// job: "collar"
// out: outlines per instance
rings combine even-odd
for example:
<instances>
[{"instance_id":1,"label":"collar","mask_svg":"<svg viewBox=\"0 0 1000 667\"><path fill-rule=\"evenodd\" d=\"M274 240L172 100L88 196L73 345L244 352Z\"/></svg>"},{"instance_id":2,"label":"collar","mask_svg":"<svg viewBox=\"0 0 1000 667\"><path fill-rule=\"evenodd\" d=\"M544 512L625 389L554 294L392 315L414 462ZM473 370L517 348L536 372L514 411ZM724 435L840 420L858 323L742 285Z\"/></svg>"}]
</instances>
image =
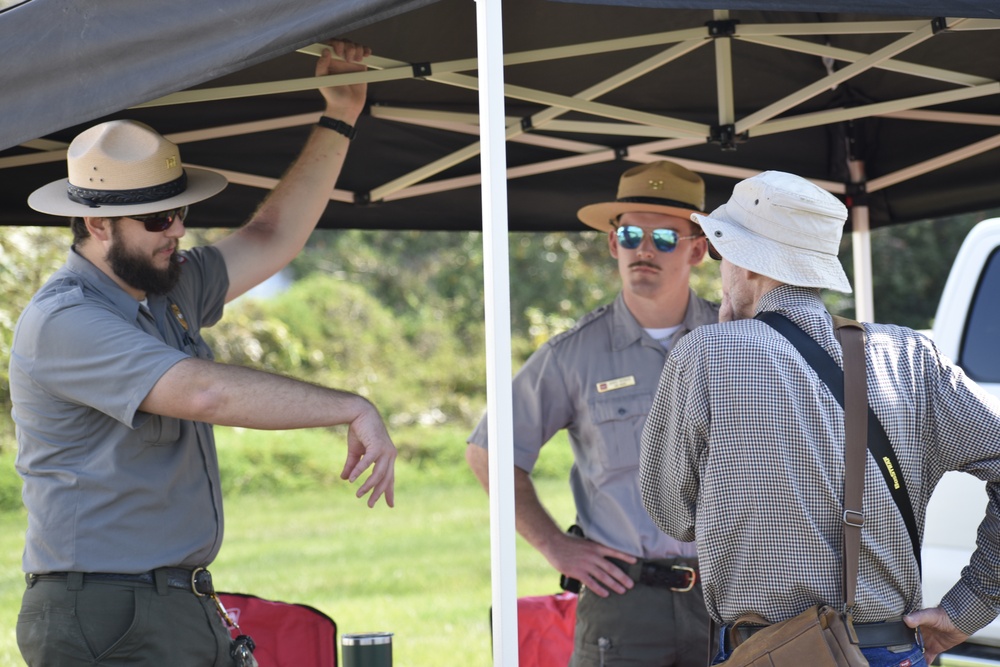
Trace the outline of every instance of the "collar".
<instances>
[{"instance_id":1,"label":"collar","mask_svg":"<svg viewBox=\"0 0 1000 667\"><path fill-rule=\"evenodd\" d=\"M639 324L625 303L623 293L619 293L612 305L612 346L614 350L620 350L636 342L642 342L665 352L661 344L651 338ZM701 301L690 287L688 305L680 330L674 336L680 336L694 329L701 320L700 314L703 306Z\"/></svg>"},{"instance_id":2,"label":"collar","mask_svg":"<svg viewBox=\"0 0 1000 667\"><path fill-rule=\"evenodd\" d=\"M820 310L827 312L826 306L823 302L818 288L811 288L782 284L762 296L758 302L755 314L766 311L786 311L792 309L799 309Z\"/></svg>"},{"instance_id":3,"label":"collar","mask_svg":"<svg viewBox=\"0 0 1000 667\"><path fill-rule=\"evenodd\" d=\"M107 275L75 250L71 249L65 265L69 271L78 276L91 288L100 294L118 310L130 321L135 320L138 315L139 302L126 292Z\"/></svg>"}]
</instances>

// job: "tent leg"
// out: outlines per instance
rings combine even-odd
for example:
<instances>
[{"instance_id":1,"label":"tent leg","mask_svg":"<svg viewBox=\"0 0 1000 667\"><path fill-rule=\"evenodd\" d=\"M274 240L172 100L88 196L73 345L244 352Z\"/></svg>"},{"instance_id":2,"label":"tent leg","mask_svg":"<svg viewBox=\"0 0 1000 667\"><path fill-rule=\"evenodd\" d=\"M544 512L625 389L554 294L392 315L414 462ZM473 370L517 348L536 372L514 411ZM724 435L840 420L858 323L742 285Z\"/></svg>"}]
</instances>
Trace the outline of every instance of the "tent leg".
<instances>
[{"instance_id":1,"label":"tent leg","mask_svg":"<svg viewBox=\"0 0 1000 667\"><path fill-rule=\"evenodd\" d=\"M866 203L851 203L853 264L854 268L855 318L859 321L874 322L872 264L869 216L869 208ZM850 160L848 164L852 183L865 183L864 164L863 160Z\"/></svg>"},{"instance_id":2,"label":"tent leg","mask_svg":"<svg viewBox=\"0 0 1000 667\"><path fill-rule=\"evenodd\" d=\"M860 321L874 322L871 243L869 224L868 206L855 206L851 208L853 224L852 241L854 269L855 318Z\"/></svg>"},{"instance_id":3,"label":"tent leg","mask_svg":"<svg viewBox=\"0 0 1000 667\"><path fill-rule=\"evenodd\" d=\"M494 665L498 667L516 667L518 663L517 591L514 505L511 334L509 274L504 89L501 0L477 0L477 23L482 190L484 261L484 282L486 314L487 392L489 455L493 647Z\"/></svg>"}]
</instances>

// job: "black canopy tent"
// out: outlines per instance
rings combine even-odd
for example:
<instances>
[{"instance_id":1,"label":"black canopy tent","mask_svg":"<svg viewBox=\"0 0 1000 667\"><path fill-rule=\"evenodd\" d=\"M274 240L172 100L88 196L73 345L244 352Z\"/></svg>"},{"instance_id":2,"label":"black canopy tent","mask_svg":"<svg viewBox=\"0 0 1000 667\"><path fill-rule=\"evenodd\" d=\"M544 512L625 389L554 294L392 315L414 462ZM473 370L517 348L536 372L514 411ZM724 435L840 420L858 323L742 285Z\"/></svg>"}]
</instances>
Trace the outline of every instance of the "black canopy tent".
<instances>
[{"instance_id":1,"label":"black canopy tent","mask_svg":"<svg viewBox=\"0 0 1000 667\"><path fill-rule=\"evenodd\" d=\"M509 229L516 230L581 230L573 212L598 197L610 196L618 175L630 164L670 157L703 174L709 186L709 208L722 203L736 180L770 168L803 174L848 201L853 208L859 317L872 318L867 231L883 225L1000 206L997 95L1000 90L1000 51L995 45L1000 9L985 1L957 3L885 1L818 7L800 2L739 2L720 12L692 0L594 4L540 0L508 0L503 3ZM368 107L342 177L320 226L383 229L482 229L474 3L466 0L362 0L346 3L206 3L182 0L161 11L120 0L30 0L0 13L0 59L14 65L3 72L5 122L0 128L0 167L6 179L0 194L0 225L63 224L27 208L25 201L32 188L64 175L63 150L74 134L100 119L125 116L143 120L181 144L184 161L225 172L232 184L223 194L196 207L192 226L225 227L240 224L294 156L320 106L312 71L315 39L343 35L374 46Z\"/></svg>"},{"instance_id":2,"label":"black canopy tent","mask_svg":"<svg viewBox=\"0 0 1000 667\"><path fill-rule=\"evenodd\" d=\"M507 98L510 229L517 230L579 230L574 210L609 191L626 164L665 156L686 161L709 180L710 206L722 202L735 180L771 167L801 173L840 194L866 195L872 227L1000 206L997 95L1000 90L1000 50L995 46L1000 9L990 2L868 2L820 6L828 14L805 2L742 2L720 16L693 0L595 4L508 0L503 3ZM185 161L225 171L234 184L223 195L198 207L192 225L238 225L292 158L321 104L311 79L312 57L290 51L337 34L373 45L379 70L370 74L369 113L359 121L360 135L321 227L481 229L478 179L475 3L465 0L357 0L353 2L176 2L160 6L116 0L31 0L0 13L0 51L4 122L0 127L0 225L62 224L27 208L25 198L34 187L64 175L62 148L80 129L104 118L133 116L182 142ZM848 152L863 164L866 187L849 186ZM927 19L959 12L970 19Z\"/></svg>"},{"instance_id":3,"label":"black canopy tent","mask_svg":"<svg viewBox=\"0 0 1000 667\"><path fill-rule=\"evenodd\" d=\"M123 0L30 0L0 13L0 78L4 124L0 125L0 225L64 224L28 210L23 201L35 187L65 175L65 145L79 130L107 117L132 117L147 122L179 143L186 163L219 169L233 184L221 195L197 206L192 225L233 227L244 219L293 157L321 107L312 75L313 41L342 35L373 46L372 72L352 76L370 81L369 109L321 227L485 229L487 245L508 228L518 230L583 230L573 214L581 206L612 194L619 175L628 164L669 157L705 175L711 207L725 200L735 180L766 169L792 170L847 199L862 260L869 227L1000 206L1000 108L999 8L985 0L960 2L879 0L825 5L807 2L728 2L725 11L695 0L589 4L540 0L361 0L341 2L254 0L138 4ZM480 162L478 103L491 96L476 89L491 69L494 83L501 73L507 107L487 116L491 136L505 113L506 152L486 149ZM509 394L509 340L490 349L491 425L509 423L509 406L492 402ZM487 293L502 297L507 285L505 253L495 252L487 274ZM488 329L499 336L509 327L502 299L488 306ZM493 606L499 626L513 626L500 575ZM510 506L492 507L495 535L513 533ZM505 68L484 55L502 33ZM855 288L870 295L864 261L856 261ZM510 664L509 635L496 637L498 662ZM497 495L510 503L512 482L501 477ZM491 458L491 475L506 468ZM504 201L497 221L496 195Z\"/></svg>"}]
</instances>

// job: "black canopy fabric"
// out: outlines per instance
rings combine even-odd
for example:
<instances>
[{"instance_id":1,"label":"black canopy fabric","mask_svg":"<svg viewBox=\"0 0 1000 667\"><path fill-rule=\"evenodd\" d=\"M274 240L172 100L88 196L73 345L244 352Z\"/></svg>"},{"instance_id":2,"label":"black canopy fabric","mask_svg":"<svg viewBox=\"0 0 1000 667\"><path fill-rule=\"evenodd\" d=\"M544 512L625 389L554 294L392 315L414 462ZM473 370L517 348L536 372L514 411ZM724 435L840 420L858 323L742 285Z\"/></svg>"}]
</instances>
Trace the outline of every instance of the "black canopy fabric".
<instances>
[{"instance_id":1,"label":"black canopy fabric","mask_svg":"<svg viewBox=\"0 0 1000 667\"><path fill-rule=\"evenodd\" d=\"M841 11L805 2L729 2L730 10L698 9L706 2L653 0L616 5L538 0L504 0L504 23L509 227L513 230L583 230L574 213L582 205L611 198L620 172L635 163L670 157L705 175L711 208L725 200L736 180L769 168L791 171L812 179L853 203L868 203L871 227L1000 206L1000 87L999 10L993 1L835 3ZM293 158L323 105L311 79L317 40L343 35L372 46L368 112L358 121L359 134L321 226L393 229L481 229L476 74L476 7L470 0L314 2L249 1L136 3L127 0L31 0L0 13L0 46L3 122L0 126L0 225L64 224L27 208L24 201L34 188L65 175L64 148L78 131L102 119L128 117L147 122L179 143L186 163L222 170L233 184L222 194L194 208L192 225L231 226L241 223Z\"/></svg>"}]
</instances>

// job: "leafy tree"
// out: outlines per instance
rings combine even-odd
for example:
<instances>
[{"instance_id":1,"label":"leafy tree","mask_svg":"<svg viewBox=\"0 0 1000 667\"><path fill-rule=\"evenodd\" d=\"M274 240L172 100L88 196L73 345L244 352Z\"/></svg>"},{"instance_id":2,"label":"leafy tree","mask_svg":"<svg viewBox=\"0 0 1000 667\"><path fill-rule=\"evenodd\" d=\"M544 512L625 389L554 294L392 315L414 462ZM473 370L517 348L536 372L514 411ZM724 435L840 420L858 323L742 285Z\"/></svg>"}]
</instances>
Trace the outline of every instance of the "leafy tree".
<instances>
[{"instance_id":1,"label":"leafy tree","mask_svg":"<svg viewBox=\"0 0 1000 667\"><path fill-rule=\"evenodd\" d=\"M271 299L242 299L230 305L221 324L205 332L220 361L257 367L369 395L394 425L476 420L485 401L483 258L482 234L474 232L333 230L314 233L306 250L292 263L293 287ZM613 299L621 287L615 260L610 257L605 235L595 232L572 233L514 233L509 236L512 337L516 367L545 340L571 326L584 313ZM877 320L922 328L929 328L945 279L961 241L974 223L998 211L875 230L872 241ZM33 293L63 261L70 241L69 231L59 228L4 228L0 235L0 381L0 449L13 441L9 410L8 363L14 322ZM691 283L698 295L718 301L721 297L718 263L708 259L694 270ZM854 297L827 292L827 307L839 314L853 314ZM184 245L199 245L217 239L225 230L190 230ZM841 257L851 275L850 235L845 236Z\"/></svg>"},{"instance_id":2,"label":"leafy tree","mask_svg":"<svg viewBox=\"0 0 1000 667\"><path fill-rule=\"evenodd\" d=\"M0 451L13 444L13 424L9 417L11 408L9 384L9 362L14 327L18 317L34 293L63 262L71 240L70 232L64 228L8 227L0 230L0 293L4 294L0 308L0 412Z\"/></svg>"},{"instance_id":3,"label":"leafy tree","mask_svg":"<svg viewBox=\"0 0 1000 667\"><path fill-rule=\"evenodd\" d=\"M484 317L482 234L470 232L393 232L352 230L315 232L308 248L293 265L297 276L320 271L364 284L398 315L420 309L431 310L450 322L466 344L477 344L464 334L480 331ZM514 233L509 236L511 318L515 352L521 361L543 341L572 325L575 320L596 307L614 299L621 287L615 260L610 256L605 235L595 232L572 233ZM717 300L721 297L717 264L708 260L697 268L691 284L700 295Z\"/></svg>"},{"instance_id":4,"label":"leafy tree","mask_svg":"<svg viewBox=\"0 0 1000 667\"><path fill-rule=\"evenodd\" d=\"M871 241L875 321L896 324L917 329L930 329L949 272L960 247L966 236L975 224L987 218L1000 216L1000 209L978 213L879 228L872 232ZM826 293L827 304L835 313L853 315L854 307L853 297ZM842 247L841 258L849 275L853 275L853 255L850 235L846 233Z\"/></svg>"}]
</instances>

